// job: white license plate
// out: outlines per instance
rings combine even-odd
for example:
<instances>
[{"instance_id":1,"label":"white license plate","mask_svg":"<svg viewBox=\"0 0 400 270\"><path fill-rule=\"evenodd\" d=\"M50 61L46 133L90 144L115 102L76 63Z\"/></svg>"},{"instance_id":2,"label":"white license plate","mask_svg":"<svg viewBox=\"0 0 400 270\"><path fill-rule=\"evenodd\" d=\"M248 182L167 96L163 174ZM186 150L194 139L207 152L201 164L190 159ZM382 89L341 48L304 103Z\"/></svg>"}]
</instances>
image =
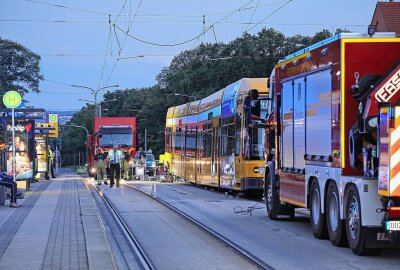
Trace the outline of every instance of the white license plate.
<instances>
[{"instance_id":1,"label":"white license plate","mask_svg":"<svg viewBox=\"0 0 400 270\"><path fill-rule=\"evenodd\" d=\"M387 224L387 229L390 231L400 231L400 221L388 221Z\"/></svg>"}]
</instances>

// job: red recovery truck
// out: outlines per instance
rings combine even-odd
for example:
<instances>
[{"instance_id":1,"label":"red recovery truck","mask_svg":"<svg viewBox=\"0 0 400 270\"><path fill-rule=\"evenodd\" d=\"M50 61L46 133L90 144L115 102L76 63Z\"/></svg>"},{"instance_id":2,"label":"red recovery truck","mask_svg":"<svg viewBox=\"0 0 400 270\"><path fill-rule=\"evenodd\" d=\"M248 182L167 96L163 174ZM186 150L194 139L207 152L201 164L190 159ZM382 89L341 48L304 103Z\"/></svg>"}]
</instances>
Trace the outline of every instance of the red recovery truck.
<instances>
[{"instance_id":1,"label":"red recovery truck","mask_svg":"<svg viewBox=\"0 0 400 270\"><path fill-rule=\"evenodd\" d=\"M271 77L270 93L273 109L268 120L266 147L265 201L268 215L271 219L277 219L285 215L294 218L294 209L298 207L309 209L312 232L316 238L329 238L333 245L340 246L349 245L355 254L360 255L378 254L384 247L400 247L400 59L400 39L389 33L378 33L372 37L360 34L347 33L338 35L313 45L287 57L276 65Z\"/></svg>"},{"instance_id":2,"label":"red recovery truck","mask_svg":"<svg viewBox=\"0 0 400 270\"><path fill-rule=\"evenodd\" d=\"M93 159L96 149L99 148L105 153L112 149L114 144L119 144L122 152L129 153L131 157L134 157L136 150L136 117L95 117L94 122L94 135L89 135L87 143L88 151L88 170L90 177L95 171L95 163Z\"/></svg>"}]
</instances>

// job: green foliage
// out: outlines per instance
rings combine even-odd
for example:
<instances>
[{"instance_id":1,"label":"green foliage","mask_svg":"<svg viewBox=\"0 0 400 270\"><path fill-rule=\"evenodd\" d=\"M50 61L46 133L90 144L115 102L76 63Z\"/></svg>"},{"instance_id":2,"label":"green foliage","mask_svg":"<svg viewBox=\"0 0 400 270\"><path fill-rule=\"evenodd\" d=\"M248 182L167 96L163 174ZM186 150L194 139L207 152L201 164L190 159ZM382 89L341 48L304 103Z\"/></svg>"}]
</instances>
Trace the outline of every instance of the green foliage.
<instances>
[{"instance_id":1,"label":"green foliage","mask_svg":"<svg viewBox=\"0 0 400 270\"><path fill-rule=\"evenodd\" d=\"M6 91L13 90L19 91L22 94L30 91L35 92L39 92L39 82L44 79L40 72L40 56L21 45L15 42L5 39L0 38L0 94L4 94Z\"/></svg>"},{"instance_id":2,"label":"green foliage","mask_svg":"<svg viewBox=\"0 0 400 270\"><path fill-rule=\"evenodd\" d=\"M173 59L169 67L164 68L157 77L158 84L152 87L136 89L119 90L105 93L102 105L103 116L137 116L137 130L139 137L139 146L144 148L144 130L147 130L148 147L157 155L164 152L164 131L167 108L191 101L187 97L175 96L175 93L195 96L198 100L207 96L242 78L268 77L276 63L287 55L333 35L330 31L324 29L312 37L299 35L286 37L281 33L271 28L262 30L254 35L246 34L226 44L222 43L202 44L191 50L183 51ZM92 116L88 112L89 108L85 106L71 121L77 124L88 125L93 128ZM78 145L82 147L82 143L74 141L82 137L81 132L79 136L67 135L75 137L70 145ZM345 32L347 29L338 29L337 32ZM81 131L71 129L70 132L77 133Z\"/></svg>"},{"instance_id":3,"label":"green foliage","mask_svg":"<svg viewBox=\"0 0 400 270\"><path fill-rule=\"evenodd\" d=\"M85 130L81 128L71 127L66 126L64 130L60 132L60 138L62 142L62 151L65 152L81 151L84 152L86 147L86 134ZM93 133L94 113L94 105L88 105L84 107L72 117L68 124L72 124L86 127L91 135Z\"/></svg>"}]
</instances>

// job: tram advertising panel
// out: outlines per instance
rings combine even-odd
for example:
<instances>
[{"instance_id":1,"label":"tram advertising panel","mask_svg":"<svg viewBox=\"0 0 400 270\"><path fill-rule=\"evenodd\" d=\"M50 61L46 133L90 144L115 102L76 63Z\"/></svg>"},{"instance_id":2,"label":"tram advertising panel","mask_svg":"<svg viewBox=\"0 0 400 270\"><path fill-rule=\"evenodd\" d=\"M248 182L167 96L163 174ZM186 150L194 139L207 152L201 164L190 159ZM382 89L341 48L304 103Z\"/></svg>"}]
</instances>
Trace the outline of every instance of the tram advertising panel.
<instances>
[{"instance_id":1,"label":"tram advertising panel","mask_svg":"<svg viewBox=\"0 0 400 270\"><path fill-rule=\"evenodd\" d=\"M46 142L47 138L46 139L47 135L43 134L36 134L35 136L36 146L35 144L37 156L37 171L38 173L42 173L47 171L47 146Z\"/></svg>"},{"instance_id":2,"label":"tram advertising panel","mask_svg":"<svg viewBox=\"0 0 400 270\"><path fill-rule=\"evenodd\" d=\"M34 142L34 121L17 120L14 127L15 133L16 167L16 180L33 179L33 150L32 146ZM7 157L7 173L11 176L13 173L13 158L12 145L13 141L12 134L12 126L9 121L7 124L7 150L8 148Z\"/></svg>"}]
</instances>

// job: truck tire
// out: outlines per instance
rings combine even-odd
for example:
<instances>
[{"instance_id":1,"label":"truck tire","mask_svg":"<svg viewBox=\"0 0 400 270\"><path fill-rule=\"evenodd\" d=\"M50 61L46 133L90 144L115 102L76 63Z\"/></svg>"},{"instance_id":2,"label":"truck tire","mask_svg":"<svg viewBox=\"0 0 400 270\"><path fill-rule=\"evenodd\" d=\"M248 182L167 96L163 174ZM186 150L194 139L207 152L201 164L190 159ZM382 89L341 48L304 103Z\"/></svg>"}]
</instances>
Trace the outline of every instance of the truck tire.
<instances>
[{"instance_id":1,"label":"truck tire","mask_svg":"<svg viewBox=\"0 0 400 270\"><path fill-rule=\"evenodd\" d=\"M380 249L371 249L366 247L366 228L362 227L361 205L357 188L353 185L351 185L348 191L345 203L345 212L346 232L349 245L352 250L354 254L361 256L368 256L379 255L382 250Z\"/></svg>"},{"instance_id":2,"label":"truck tire","mask_svg":"<svg viewBox=\"0 0 400 270\"><path fill-rule=\"evenodd\" d=\"M277 220L279 202L278 199L278 195L276 189L276 184L271 182L272 181L270 173L267 173L265 181L265 189L264 187L265 193L265 200L268 218L272 220Z\"/></svg>"},{"instance_id":3,"label":"truck tire","mask_svg":"<svg viewBox=\"0 0 400 270\"><path fill-rule=\"evenodd\" d=\"M270 173L266 173L264 192L265 192L265 200L267 212L268 217L272 220L277 220L279 215L288 216L292 221L295 217L295 212L293 207L288 205L284 205L280 203L279 196L279 192L277 188L276 178L273 179Z\"/></svg>"},{"instance_id":4,"label":"truck tire","mask_svg":"<svg viewBox=\"0 0 400 270\"><path fill-rule=\"evenodd\" d=\"M328 234L327 232L326 219L324 214L322 214L321 207L321 195L319 185L317 181L316 180L312 182L310 190L310 220L311 228L315 238L320 239L327 239Z\"/></svg>"},{"instance_id":5,"label":"truck tire","mask_svg":"<svg viewBox=\"0 0 400 270\"><path fill-rule=\"evenodd\" d=\"M340 214L339 195L337 187L334 181L331 181L328 187L326 203L326 210L327 226L329 238L331 242L335 246L346 246L347 242L346 235L346 231L344 221L340 219Z\"/></svg>"}]
</instances>

